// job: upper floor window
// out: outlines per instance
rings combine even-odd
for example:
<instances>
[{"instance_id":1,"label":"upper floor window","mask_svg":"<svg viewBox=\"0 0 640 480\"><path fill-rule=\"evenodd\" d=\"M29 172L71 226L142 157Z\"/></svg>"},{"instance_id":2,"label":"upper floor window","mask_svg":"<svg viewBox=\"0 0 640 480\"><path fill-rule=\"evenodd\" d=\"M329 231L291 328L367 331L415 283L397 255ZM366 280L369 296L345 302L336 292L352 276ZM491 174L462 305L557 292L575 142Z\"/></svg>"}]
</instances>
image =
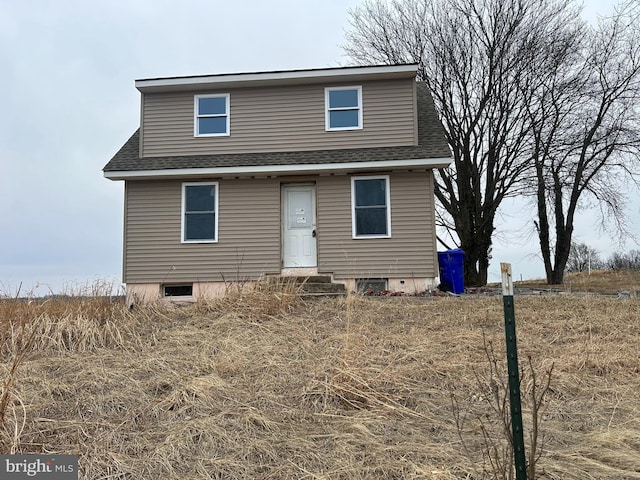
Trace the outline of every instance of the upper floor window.
<instances>
[{"instance_id":1,"label":"upper floor window","mask_svg":"<svg viewBox=\"0 0 640 480\"><path fill-rule=\"evenodd\" d=\"M196 137L203 136L229 136L229 123L230 117L229 112L230 94L216 94L214 95L196 95L194 98L194 134Z\"/></svg>"},{"instance_id":2,"label":"upper floor window","mask_svg":"<svg viewBox=\"0 0 640 480\"><path fill-rule=\"evenodd\" d=\"M182 194L182 242L204 243L207 242L217 242L218 224L218 182L210 183L184 183Z\"/></svg>"},{"instance_id":3,"label":"upper floor window","mask_svg":"<svg viewBox=\"0 0 640 480\"><path fill-rule=\"evenodd\" d=\"M353 87L331 87L325 89L325 108L326 106L325 118L326 130L339 130L362 129L362 90L361 86L355 86Z\"/></svg>"},{"instance_id":4,"label":"upper floor window","mask_svg":"<svg viewBox=\"0 0 640 480\"><path fill-rule=\"evenodd\" d=\"M385 238L391 236L391 221L389 175L382 176L352 177L352 238Z\"/></svg>"}]
</instances>

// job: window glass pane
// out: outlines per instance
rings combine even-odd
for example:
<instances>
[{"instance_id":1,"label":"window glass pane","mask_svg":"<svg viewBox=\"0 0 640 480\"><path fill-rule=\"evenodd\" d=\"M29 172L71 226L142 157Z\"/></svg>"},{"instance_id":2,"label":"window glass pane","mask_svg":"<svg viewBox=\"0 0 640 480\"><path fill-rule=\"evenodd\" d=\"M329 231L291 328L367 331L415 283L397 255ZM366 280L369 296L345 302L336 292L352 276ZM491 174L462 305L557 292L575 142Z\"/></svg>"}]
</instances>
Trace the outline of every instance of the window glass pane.
<instances>
[{"instance_id":1,"label":"window glass pane","mask_svg":"<svg viewBox=\"0 0 640 480\"><path fill-rule=\"evenodd\" d=\"M223 117L207 117L198 119L198 134L215 134L220 133L225 134L227 131L227 119L224 115Z\"/></svg>"},{"instance_id":2,"label":"window glass pane","mask_svg":"<svg viewBox=\"0 0 640 480\"><path fill-rule=\"evenodd\" d=\"M191 213L185 215L185 240L215 240L214 234L215 234L215 213Z\"/></svg>"},{"instance_id":3,"label":"window glass pane","mask_svg":"<svg viewBox=\"0 0 640 480\"><path fill-rule=\"evenodd\" d=\"M329 118L330 128L357 127L359 126L359 110L338 110L336 111L329 111Z\"/></svg>"},{"instance_id":4,"label":"window glass pane","mask_svg":"<svg viewBox=\"0 0 640 480\"><path fill-rule=\"evenodd\" d=\"M355 199L357 207L364 206L382 206L386 205L386 194L385 190L386 186L386 179L368 179L366 180L355 180Z\"/></svg>"},{"instance_id":5,"label":"window glass pane","mask_svg":"<svg viewBox=\"0 0 640 480\"><path fill-rule=\"evenodd\" d=\"M213 115L211 114L226 115L226 97L215 97L211 98L198 98L198 115Z\"/></svg>"},{"instance_id":6,"label":"window glass pane","mask_svg":"<svg viewBox=\"0 0 640 480\"><path fill-rule=\"evenodd\" d=\"M387 228L386 207L382 207L380 208L366 208L356 209L356 235L387 235Z\"/></svg>"},{"instance_id":7,"label":"window glass pane","mask_svg":"<svg viewBox=\"0 0 640 480\"><path fill-rule=\"evenodd\" d=\"M358 90L354 89L352 90L335 90L329 91L329 108L341 108L358 107Z\"/></svg>"},{"instance_id":8,"label":"window glass pane","mask_svg":"<svg viewBox=\"0 0 640 480\"><path fill-rule=\"evenodd\" d=\"M200 212L204 211L213 212L215 209L215 185L197 185L193 186L186 186L186 212Z\"/></svg>"}]
</instances>

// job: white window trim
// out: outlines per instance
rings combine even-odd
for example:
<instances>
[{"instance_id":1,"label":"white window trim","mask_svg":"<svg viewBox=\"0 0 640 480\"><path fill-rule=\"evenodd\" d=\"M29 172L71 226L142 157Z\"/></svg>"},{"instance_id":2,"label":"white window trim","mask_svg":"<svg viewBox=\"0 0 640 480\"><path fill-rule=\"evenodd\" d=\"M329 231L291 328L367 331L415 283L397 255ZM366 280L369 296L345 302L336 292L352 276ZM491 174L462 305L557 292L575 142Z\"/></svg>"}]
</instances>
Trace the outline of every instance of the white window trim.
<instances>
[{"instance_id":1,"label":"white window trim","mask_svg":"<svg viewBox=\"0 0 640 480\"><path fill-rule=\"evenodd\" d=\"M351 203L352 225L352 239L366 239L387 238L391 238L391 213L390 190L390 175L379 175L377 176L351 176ZM387 212L387 235L356 235L356 209L355 182L358 180L374 180L384 179L386 183L385 197Z\"/></svg>"},{"instance_id":2,"label":"white window trim","mask_svg":"<svg viewBox=\"0 0 640 480\"><path fill-rule=\"evenodd\" d=\"M325 87L325 131L359 130L363 128L363 114L362 91L362 86L345 86L341 87ZM329 96L330 92L341 90L357 90L358 102L358 126L348 127L338 127L330 128L330 111L349 110L355 109L351 107L336 108L330 109Z\"/></svg>"},{"instance_id":3,"label":"white window trim","mask_svg":"<svg viewBox=\"0 0 640 480\"><path fill-rule=\"evenodd\" d=\"M230 93L224 94L212 94L194 95L194 137L205 137L230 136ZM210 114L200 115L198 101L200 98L225 98L225 114ZM226 131L223 133L219 133L199 134L199 119L204 118L215 118L217 117L226 117Z\"/></svg>"},{"instance_id":4,"label":"white window trim","mask_svg":"<svg viewBox=\"0 0 640 480\"><path fill-rule=\"evenodd\" d=\"M195 244L204 243L218 243L219 205L219 182L184 182L182 185L181 214L181 243ZM215 186L215 200L214 198L215 217L214 234L215 238L211 240L186 240L185 235L186 200L186 188L189 186L207 186L205 185Z\"/></svg>"}]
</instances>

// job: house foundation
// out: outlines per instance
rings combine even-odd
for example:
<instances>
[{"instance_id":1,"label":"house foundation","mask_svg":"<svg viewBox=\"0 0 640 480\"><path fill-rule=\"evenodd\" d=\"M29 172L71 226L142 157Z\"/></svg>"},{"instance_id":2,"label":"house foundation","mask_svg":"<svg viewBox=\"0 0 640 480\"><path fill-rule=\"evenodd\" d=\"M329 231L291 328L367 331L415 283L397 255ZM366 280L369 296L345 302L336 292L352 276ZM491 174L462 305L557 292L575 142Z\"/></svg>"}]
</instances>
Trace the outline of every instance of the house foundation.
<instances>
[{"instance_id":1,"label":"house foundation","mask_svg":"<svg viewBox=\"0 0 640 480\"><path fill-rule=\"evenodd\" d=\"M157 302L184 303L192 303L199 299L208 298L217 298L223 296L231 285L227 282L196 282L190 283L186 282L181 284L164 285L159 283L130 283L126 285L126 299L127 305L142 304ZM410 295L418 295L424 292L433 290L437 284L436 278L385 278L383 279L334 279L333 282L343 284L347 291L363 293L370 291L385 291ZM282 276L311 276L318 273L314 272L307 273L283 271ZM248 281L243 285L252 285L256 281Z\"/></svg>"}]
</instances>

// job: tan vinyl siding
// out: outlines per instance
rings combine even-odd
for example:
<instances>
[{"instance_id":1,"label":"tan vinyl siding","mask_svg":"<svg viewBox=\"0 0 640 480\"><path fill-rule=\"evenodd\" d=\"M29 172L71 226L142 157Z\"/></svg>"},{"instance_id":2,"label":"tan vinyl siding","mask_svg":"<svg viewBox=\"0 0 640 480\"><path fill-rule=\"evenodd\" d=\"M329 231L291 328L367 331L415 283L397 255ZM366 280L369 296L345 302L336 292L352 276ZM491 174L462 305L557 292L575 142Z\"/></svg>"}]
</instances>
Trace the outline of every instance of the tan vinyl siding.
<instances>
[{"instance_id":1,"label":"tan vinyl siding","mask_svg":"<svg viewBox=\"0 0 640 480\"><path fill-rule=\"evenodd\" d=\"M277 274L280 270L280 198L279 183L275 180L248 179L244 180L219 180L219 243L195 244L181 244L181 203L182 181L151 181L127 182L126 189L124 282L129 283L163 283L209 281L230 281L255 279L265 272Z\"/></svg>"},{"instance_id":2,"label":"tan vinyl siding","mask_svg":"<svg viewBox=\"0 0 640 480\"><path fill-rule=\"evenodd\" d=\"M319 273L333 273L336 279L355 278L432 278L438 275L435 249L432 171L389 173L392 216L391 238L367 239L353 239L351 215L351 175L267 179L219 179L219 243L195 244L181 244L181 202L182 182L177 180L125 182L125 229L124 282L129 283L160 283L253 280L266 273L277 274L281 269L280 218L280 186L283 181L316 182L317 200L318 267Z\"/></svg>"},{"instance_id":3,"label":"tan vinyl siding","mask_svg":"<svg viewBox=\"0 0 640 480\"><path fill-rule=\"evenodd\" d=\"M436 277L438 273L435 252L432 175L431 171L419 172L391 173L390 178L392 238L364 239L353 239L351 217L351 176L324 177L318 184L318 204L319 272L334 273L335 278L389 278Z\"/></svg>"},{"instance_id":4,"label":"tan vinyl siding","mask_svg":"<svg viewBox=\"0 0 640 480\"><path fill-rule=\"evenodd\" d=\"M351 84L323 84L275 87L227 89L219 91L209 91L166 93L150 93L143 95L143 112L141 148L142 157L311 150L415 145L417 141L417 130L415 108L415 81L411 79L362 83L363 109L363 129L325 132L325 87L336 86L356 86ZM215 137L194 137L194 96L196 94L230 93L230 135Z\"/></svg>"},{"instance_id":5,"label":"tan vinyl siding","mask_svg":"<svg viewBox=\"0 0 640 480\"><path fill-rule=\"evenodd\" d=\"M414 135L416 139L416 144L418 141L418 115L417 92L417 82L413 81L412 84L412 88L413 102L412 107L413 115L413 119Z\"/></svg>"},{"instance_id":6,"label":"tan vinyl siding","mask_svg":"<svg viewBox=\"0 0 640 480\"><path fill-rule=\"evenodd\" d=\"M140 120L139 143L139 151L138 155L141 157L143 156L144 148L144 116L145 94L141 92L140 103Z\"/></svg>"},{"instance_id":7,"label":"tan vinyl siding","mask_svg":"<svg viewBox=\"0 0 640 480\"><path fill-rule=\"evenodd\" d=\"M123 248L122 265L122 281L125 282L126 275L127 269L127 248L128 230L127 232L128 220L128 188L129 182L124 182L124 191L123 214L123 235L122 244Z\"/></svg>"}]
</instances>

